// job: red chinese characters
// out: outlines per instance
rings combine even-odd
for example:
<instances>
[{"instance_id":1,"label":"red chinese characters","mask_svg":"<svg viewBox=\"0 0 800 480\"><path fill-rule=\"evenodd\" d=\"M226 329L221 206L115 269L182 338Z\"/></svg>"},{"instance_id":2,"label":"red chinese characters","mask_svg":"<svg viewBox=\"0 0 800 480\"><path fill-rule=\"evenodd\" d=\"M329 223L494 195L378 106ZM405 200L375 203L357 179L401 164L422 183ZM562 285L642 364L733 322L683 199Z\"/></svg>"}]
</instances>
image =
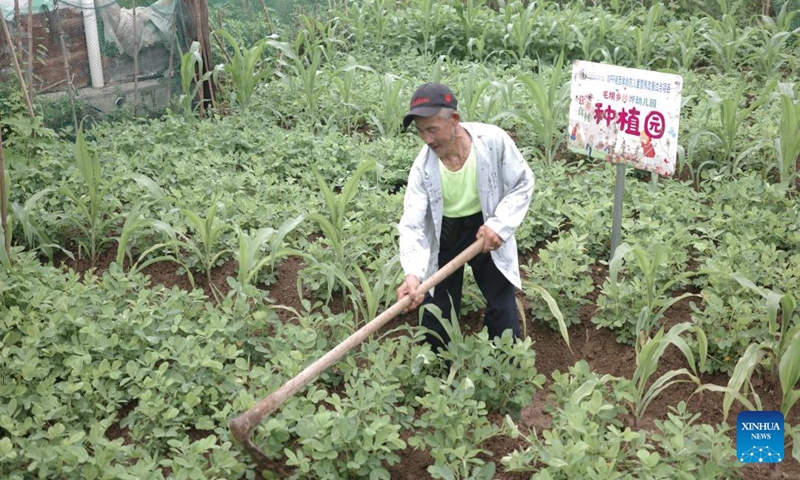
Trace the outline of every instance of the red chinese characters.
<instances>
[{"instance_id":1,"label":"red chinese characters","mask_svg":"<svg viewBox=\"0 0 800 480\"><path fill-rule=\"evenodd\" d=\"M648 112L640 126L640 116L642 112L634 107L627 109L623 108L618 111L609 106L600 102L595 103L594 114L594 120L598 124L605 120L607 128L614 122L618 125L619 129L627 134L638 137L642 132L639 128L643 128L643 133L650 139L659 139L664 136L665 131L666 121L664 115L659 111L655 110Z\"/></svg>"}]
</instances>

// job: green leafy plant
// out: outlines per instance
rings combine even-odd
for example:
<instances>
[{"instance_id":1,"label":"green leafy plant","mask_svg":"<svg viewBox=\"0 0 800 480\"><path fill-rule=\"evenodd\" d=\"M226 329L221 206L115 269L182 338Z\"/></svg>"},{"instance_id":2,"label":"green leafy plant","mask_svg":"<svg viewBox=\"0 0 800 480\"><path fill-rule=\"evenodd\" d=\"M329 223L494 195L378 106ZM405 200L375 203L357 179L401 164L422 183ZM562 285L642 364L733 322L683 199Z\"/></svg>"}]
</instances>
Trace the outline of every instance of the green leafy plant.
<instances>
[{"instance_id":1,"label":"green leafy plant","mask_svg":"<svg viewBox=\"0 0 800 480\"><path fill-rule=\"evenodd\" d=\"M547 80L541 71L535 78L525 75L519 77L525 87L527 95L537 110L537 116L525 111L517 111L516 115L532 127L537 136L539 143L543 145L543 159L548 166L554 162L556 153L564 140L563 133L568 105L567 101L569 94L570 82L564 82L564 75L563 68L564 56L562 52L555 63Z\"/></svg>"},{"instance_id":2,"label":"green leafy plant","mask_svg":"<svg viewBox=\"0 0 800 480\"><path fill-rule=\"evenodd\" d=\"M664 281L664 270L671 256L670 248L665 244L656 244L647 249L622 243L616 250L609 264L609 276L602 288L602 293L597 302L599 308L598 313L592 320L595 324L613 328L617 333L617 341L641 345L636 339L647 339L663 317L667 310L681 300L696 295L690 292L674 297L668 295L672 288L696 274L692 272L685 272L672 276L670 280ZM631 252L634 257L636 266L642 277L624 278L621 275L624 260Z\"/></svg>"},{"instance_id":3,"label":"green leafy plant","mask_svg":"<svg viewBox=\"0 0 800 480\"><path fill-rule=\"evenodd\" d=\"M632 399L633 388L629 380L591 371L587 362L583 359L569 369L568 373L554 372L549 401L553 422L552 428L542 430L541 436L534 434L524 437L529 446L521 450L515 450L501 459L508 472L537 471L540 478L572 478L576 476L592 476L596 478L614 478L614 472L627 472L632 466L631 456L645 444L645 434L626 427L620 417L626 413L625 404ZM513 439L521 435L517 427L507 419L506 428Z\"/></svg>"},{"instance_id":4,"label":"green leafy plant","mask_svg":"<svg viewBox=\"0 0 800 480\"><path fill-rule=\"evenodd\" d=\"M476 390L473 381L468 377L460 381L455 380L456 369L451 371L447 378L442 379L431 376L425 377L425 394L416 398L424 413L413 423L419 432L408 439L409 445L418 448L429 447L434 463L426 469L434 479L478 479L489 480L494 477L496 468L494 462L486 462L479 455L487 452L479 445L499 433L499 429L488 421L486 405L474 397Z\"/></svg>"},{"instance_id":5,"label":"green leafy plant","mask_svg":"<svg viewBox=\"0 0 800 480\"><path fill-rule=\"evenodd\" d=\"M798 176L797 165L800 156L800 137L797 133L800 129L800 99L795 98L793 84L779 84L781 111L778 134L774 142L777 161L774 168L778 171L780 183L789 185Z\"/></svg>"},{"instance_id":6,"label":"green leafy plant","mask_svg":"<svg viewBox=\"0 0 800 480\"><path fill-rule=\"evenodd\" d=\"M765 289L757 285L739 273L734 273L730 276L741 285L757 293L766 300L768 331L768 337L760 342L750 344L737 363L726 387L711 385L703 386L708 390L724 392L723 407L723 415L726 419L732 404L735 399L751 410L761 409L760 397L752 389L752 377L758 367L764 364L774 377L778 378L781 388L781 412L786 416L800 398L800 389L794 388L800 379L800 324L796 323L797 300L793 295ZM752 391L756 407L745 396L748 391ZM778 322L779 310L782 315Z\"/></svg>"},{"instance_id":7,"label":"green leafy plant","mask_svg":"<svg viewBox=\"0 0 800 480\"><path fill-rule=\"evenodd\" d=\"M345 221L348 215L348 205L356 196L361 179L366 172L376 169L377 165L375 161L366 161L359 166L346 182L338 196L334 194L333 190L318 171L314 169L314 174L328 212L328 216L318 213L310 213L307 218L316 223L322 231L329 245L333 249L335 264L342 266L347 265L345 250L347 235L345 231Z\"/></svg>"},{"instance_id":8,"label":"green leafy plant","mask_svg":"<svg viewBox=\"0 0 800 480\"><path fill-rule=\"evenodd\" d=\"M562 315L566 327L580 323L579 310L588 303L586 295L593 291L594 286L588 269L592 261L587 251L587 234L579 235L573 230L548 243L546 247L540 250L538 261L531 261L521 267L528 277L558 298L558 307ZM559 325L551 321L555 316L550 309L529 297L534 318L546 321L553 328ZM523 282L523 291L527 294L536 292Z\"/></svg>"},{"instance_id":9,"label":"green leafy plant","mask_svg":"<svg viewBox=\"0 0 800 480\"><path fill-rule=\"evenodd\" d=\"M523 2L508 2L505 6L503 12L508 21L506 21L506 34L503 38L511 48L507 50L513 57L519 60L528 56L528 51L535 38L535 28L540 15L545 7L544 3L536 2L532 2L525 6Z\"/></svg>"},{"instance_id":10,"label":"green leafy plant","mask_svg":"<svg viewBox=\"0 0 800 480\"><path fill-rule=\"evenodd\" d=\"M641 28L634 26L629 27L626 37L633 39L633 48L624 47L636 68L647 68L653 61L653 51L656 45L663 43L661 29L658 24L664 11L664 6L660 3L655 3L650 6L644 18L644 23Z\"/></svg>"},{"instance_id":11,"label":"green leafy plant","mask_svg":"<svg viewBox=\"0 0 800 480\"><path fill-rule=\"evenodd\" d=\"M486 78L486 69L476 64L471 67L465 84L459 99L461 115L464 121L476 121L479 119L478 112L478 107L482 104L483 95L490 83Z\"/></svg>"},{"instance_id":12,"label":"green leafy plant","mask_svg":"<svg viewBox=\"0 0 800 480\"><path fill-rule=\"evenodd\" d=\"M687 322L674 325L665 335L663 326L652 338L644 339L636 353L636 367L633 377L633 382L635 386L635 393L633 405L634 421L634 427L640 421L650 404L662 391L676 383L680 382L691 381L700 386L701 382L698 376L698 365L702 370L707 354L708 343L704 332L697 327ZM670 370L651 382L651 378L656 371L660 360L669 345L677 347L688 362L691 372L685 368ZM688 331L694 331L696 335L699 353L699 366L695 361L692 351L682 334ZM689 380L678 380L682 376Z\"/></svg>"},{"instance_id":13,"label":"green leafy plant","mask_svg":"<svg viewBox=\"0 0 800 480\"><path fill-rule=\"evenodd\" d=\"M108 241L106 235L113 224L118 221L118 217L114 213L115 207L107 198L120 181L120 176L109 179L103 179L100 161L98 153L89 149L86 142L82 122L76 138L74 153L81 189L78 191L66 185L57 188L57 192L71 200L77 210L76 214L66 216L67 223L79 230L83 235L77 238L79 251L86 251L93 266L103 247Z\"/></svg>"},{"instance_id":14,"label":"green leafy plant","mask_svg":"<svg viewBox=\"0 0 800 480\"><path fill-rule=\"evenodd\" d=\"M725 171L735 172L756 152L763 148L763 143L759 141L751 141L747 147L740 150L736 148L740 137L739 132L741 127L749 115L767 101L775 85L774 82L766 85L764 91L744 109L739 109L745 102L745 88L741 85L731 96L723 97L713 90L707 90L708 99L708 115L717 107L720 125L715 128L698 130L694 135L708 135L722 147L721 166Z\"/></svg>"},{"instance_id":15,"label":"green leafy plant","mask_svg":"<svg viewBox=\"0 0 800 480\"><path fill-rule=\"evenodd\" d=\"M301 95L303 112L310 117L318 115L319 103L324 91L324 84L322 83L324 46L312 42L308 46L303 47L304 37L294 43L295 45L273 39L266 40L268 44L282 53L282 57L279 62L290 70L291 75L278 70L276 74L287 82L293 90L299 91ZM298 53L304 49L302 54Z\"/></svg>"},{"instance_id":16,"label":"green leafy plant","mask_svg":"<svg viewBox=\"0 0 800 480\"><path fill-rule=\"evenodd\" d=\"M518 416L522 408L530 404L534 392L543 385L544 377L535 371L535 355L530 338L516 339L508 330L498 337L490 338L486 328L475 335L464 335L461 329L459 320L452 311L450 320L443 318L440 311L434 306L426 304L425 309L429 309L442 325L449 339L446 349L439 354L449 367L451 376L457 371L456 381L469 380L473 386L475 399L485 404L488 409ZM438 336L435 332L422 329L430 334Z\"/></svg>"},{"instance_id":17,"label":"green leafy plant","mask_svg":"<svg viewBox=\"0 0 800 480\"><path fill-rule=\"evenodd\" d=\"M192 241L184 242L184 246L190 247L201 261L202 271L206 273L209 287L213 287L211 274L213 268L220 257L228 252L228 249L219 250L215 250L220 240L220 235L225 231L231 229L228 225L217 221L216 216L220 203L217 199L213 199L208 209L205 217L201 217L198 213L188 209L183 209L182 212L187 222L195 231L199 238L199 242Z\"/></svg>"},{"instance_id":18,"label":"green leafy plant","mask_svg":"<svg viewBox=\"0 0 800 480\"><path fill-rule=\"evenodd\" d=\"M400 120L405 110L405 106L401 100L400 95L405 83L401 78L391 74L385 73L381 84L380 97L382 101L379 105L380 109L375 113L370 113L369 116L375 126L378 130L381 136L386 137L396 136L399 132L402 126Z\"/></svg>"},{"instance_id":19,"label":"green leafy plant","mask_svg":"<svg viewBox=\"0 0 800 480\"><path fill-rule=\"evenodd\" d=\"M118 236L116 237L118 245L116 258L115 260L118 266L122 268L127 257L129 264L133 264L132 245L132 238L152 225L151 220L145 217L146 209L160 203L167 207L167 198L165 193L158 183L151 178L141 174L134 174L130 176L136 183L144 188L149 197L135 202L131 207L126 217Z\"/></svg>"},{"instance_id":20,"label":"green leafy plant","mask_svg":"<svg viewBox=\"0 0 800 480\"><path fill-rule=\"evenodd\" d=\"M204 82L208 81L213 76L215 77L223 67L222 65L216 66L213 70L207 71L198 77L196 72L202 72L204 67L203 60L200 51L200 46L197 41L193 41L188 51L181 56L181 64L180 69L182 94L178 101L182 109L184 119L194 118L194 111L193 102Z\"/></svg>"},{"instance_id":21,"label":"green leafy plant","mask_svg":"<svg viewBox=\"0 0 800 480\"><path fill-rule=\"evenodd\" d=\"M252 236L245 232L237 226L235 227L238 237L238 252L237 256L238 264L237 282L243 286L252 284L262 268L267 265L274 269L275 262L280 258L296 253L294 249L280 248L284 238L302 222L305 216L300 216L287 220L276 230L270 227L261 228ZM262 257L260 251L267 243L269 253Z\"/></svg>"},{"instance_id":22,"label":"green leafy plant","mask_svg":"<svg viewBox=\"0 0 800 480\"><path fill-rule=\"evenodd\" d=\"M709 18L708 23L708 30L703 33L715 67L719 73L727 73L734 72L741 58L741 52L749 42L753 32L752 27L739 28L734 6L730 11L724 13L721 19Z\"/></svg>"},{"instance_id":23,"label":"green leafy plant","mask_svg":"<svg viewBox=\"0 0 800 480\"><path fill-rule=\"evenodd\" d=\"M224 37L232 47L234 51L229 64L225 65L224 69L230 76L235 89L235 100L241 110L248 110L256 87L262 80L272 73L269 69L258 70L265 50L267 46L266 39L262 39L249 48L241 47L235 38L229 33L220 29L217 33Z\"/></svg>"},{"instance_id":24,"label":"green leafy plant","mask_svg":"<svg viewBox=\"0 0 800 480\"><path fill-rule=\"evenodd\" d=\"M399 266L399 257L395 256L389 259L379 258L375 263L378 267L373 271L364 271L359 265L354 264L360 290L348 279L342 276L338 278L346 286L350 293L349 297L353 305L359 313L363 322L369 321L377 316L381 308L385 308L388 302L394 298L396 286L400 283L402 272ZM356 315L356 326L360 322Z\"/></svg>"}]
</instances>

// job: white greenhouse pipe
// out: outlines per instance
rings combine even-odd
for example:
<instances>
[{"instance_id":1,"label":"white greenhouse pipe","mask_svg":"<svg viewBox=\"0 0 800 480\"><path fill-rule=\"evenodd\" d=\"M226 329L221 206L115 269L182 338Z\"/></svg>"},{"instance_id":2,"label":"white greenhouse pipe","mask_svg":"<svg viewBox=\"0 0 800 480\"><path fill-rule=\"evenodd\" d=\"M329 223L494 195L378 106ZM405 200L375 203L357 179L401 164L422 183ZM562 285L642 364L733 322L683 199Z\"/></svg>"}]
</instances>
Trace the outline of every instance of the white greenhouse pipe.
<instances>
[{"instance_id":1,"label":"white greenhouse pipe","mask_svg":"<svg viewBox=\"0 0 800 480\"><path fill-rule=\"evenodd\" d=\"M102 59L100 49L96 15L94 0L81 0L80 4L83 14L88 57L90 70L91 82L93 88L100 88L104 87L104 80L102 66Z\"/></svg>"}]
</instances>

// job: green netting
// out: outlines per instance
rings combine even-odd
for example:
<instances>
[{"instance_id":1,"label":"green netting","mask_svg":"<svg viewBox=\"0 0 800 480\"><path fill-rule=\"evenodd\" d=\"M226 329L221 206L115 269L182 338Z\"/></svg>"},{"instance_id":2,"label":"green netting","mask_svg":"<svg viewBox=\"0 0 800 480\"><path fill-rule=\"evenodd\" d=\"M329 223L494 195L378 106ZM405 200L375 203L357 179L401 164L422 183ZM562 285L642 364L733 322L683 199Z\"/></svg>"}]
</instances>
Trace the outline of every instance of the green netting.
<instances>
[{"instance_id":1,"label":"green netting","mask_svg":"<svg viewBox=\"0 0 800 480\"><path fill-rule=\"evenodd\" d=\"M29 4L32 4L33 12L36 13L43 11L44 8L52 10L54 7L52 1L40 0L35 0L31 3L27 0L19 0L18 3L19 4L20 14L27 14ZM0 0L0 8L4 17L8 20L14 20L15 10L14 0Z\"/></svg>"}]
</instances>

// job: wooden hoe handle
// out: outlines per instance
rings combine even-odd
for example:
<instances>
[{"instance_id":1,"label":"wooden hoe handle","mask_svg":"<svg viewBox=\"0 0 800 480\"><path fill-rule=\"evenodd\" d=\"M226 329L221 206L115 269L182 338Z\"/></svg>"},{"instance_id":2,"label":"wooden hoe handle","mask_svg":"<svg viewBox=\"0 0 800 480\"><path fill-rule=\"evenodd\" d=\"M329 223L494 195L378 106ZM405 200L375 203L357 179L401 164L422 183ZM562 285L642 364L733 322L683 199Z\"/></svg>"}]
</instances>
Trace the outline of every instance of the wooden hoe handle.
<instances>
[{"instance_id":1,"label":"wooden hoe handle","mask_svg":"<svg viewBox=\"0 0 800 480\"><path fill-rule=\"evenodd\" d=\"M349 351L360 344L375 331L409 307L413 297L431 289L464 265L482 251L484 239L480 238L421 284L416 294L405 296L385 311L366 324L320 358L307 367L257 404L229 422L229 428L235 440L240 443L256 462L264 469L276 469L275 462L269 459L252 441L250 436L255 427L268 415L275 411L294 394L307 385L328 368L337 362Z\"/></svg>"}]
</instances>

